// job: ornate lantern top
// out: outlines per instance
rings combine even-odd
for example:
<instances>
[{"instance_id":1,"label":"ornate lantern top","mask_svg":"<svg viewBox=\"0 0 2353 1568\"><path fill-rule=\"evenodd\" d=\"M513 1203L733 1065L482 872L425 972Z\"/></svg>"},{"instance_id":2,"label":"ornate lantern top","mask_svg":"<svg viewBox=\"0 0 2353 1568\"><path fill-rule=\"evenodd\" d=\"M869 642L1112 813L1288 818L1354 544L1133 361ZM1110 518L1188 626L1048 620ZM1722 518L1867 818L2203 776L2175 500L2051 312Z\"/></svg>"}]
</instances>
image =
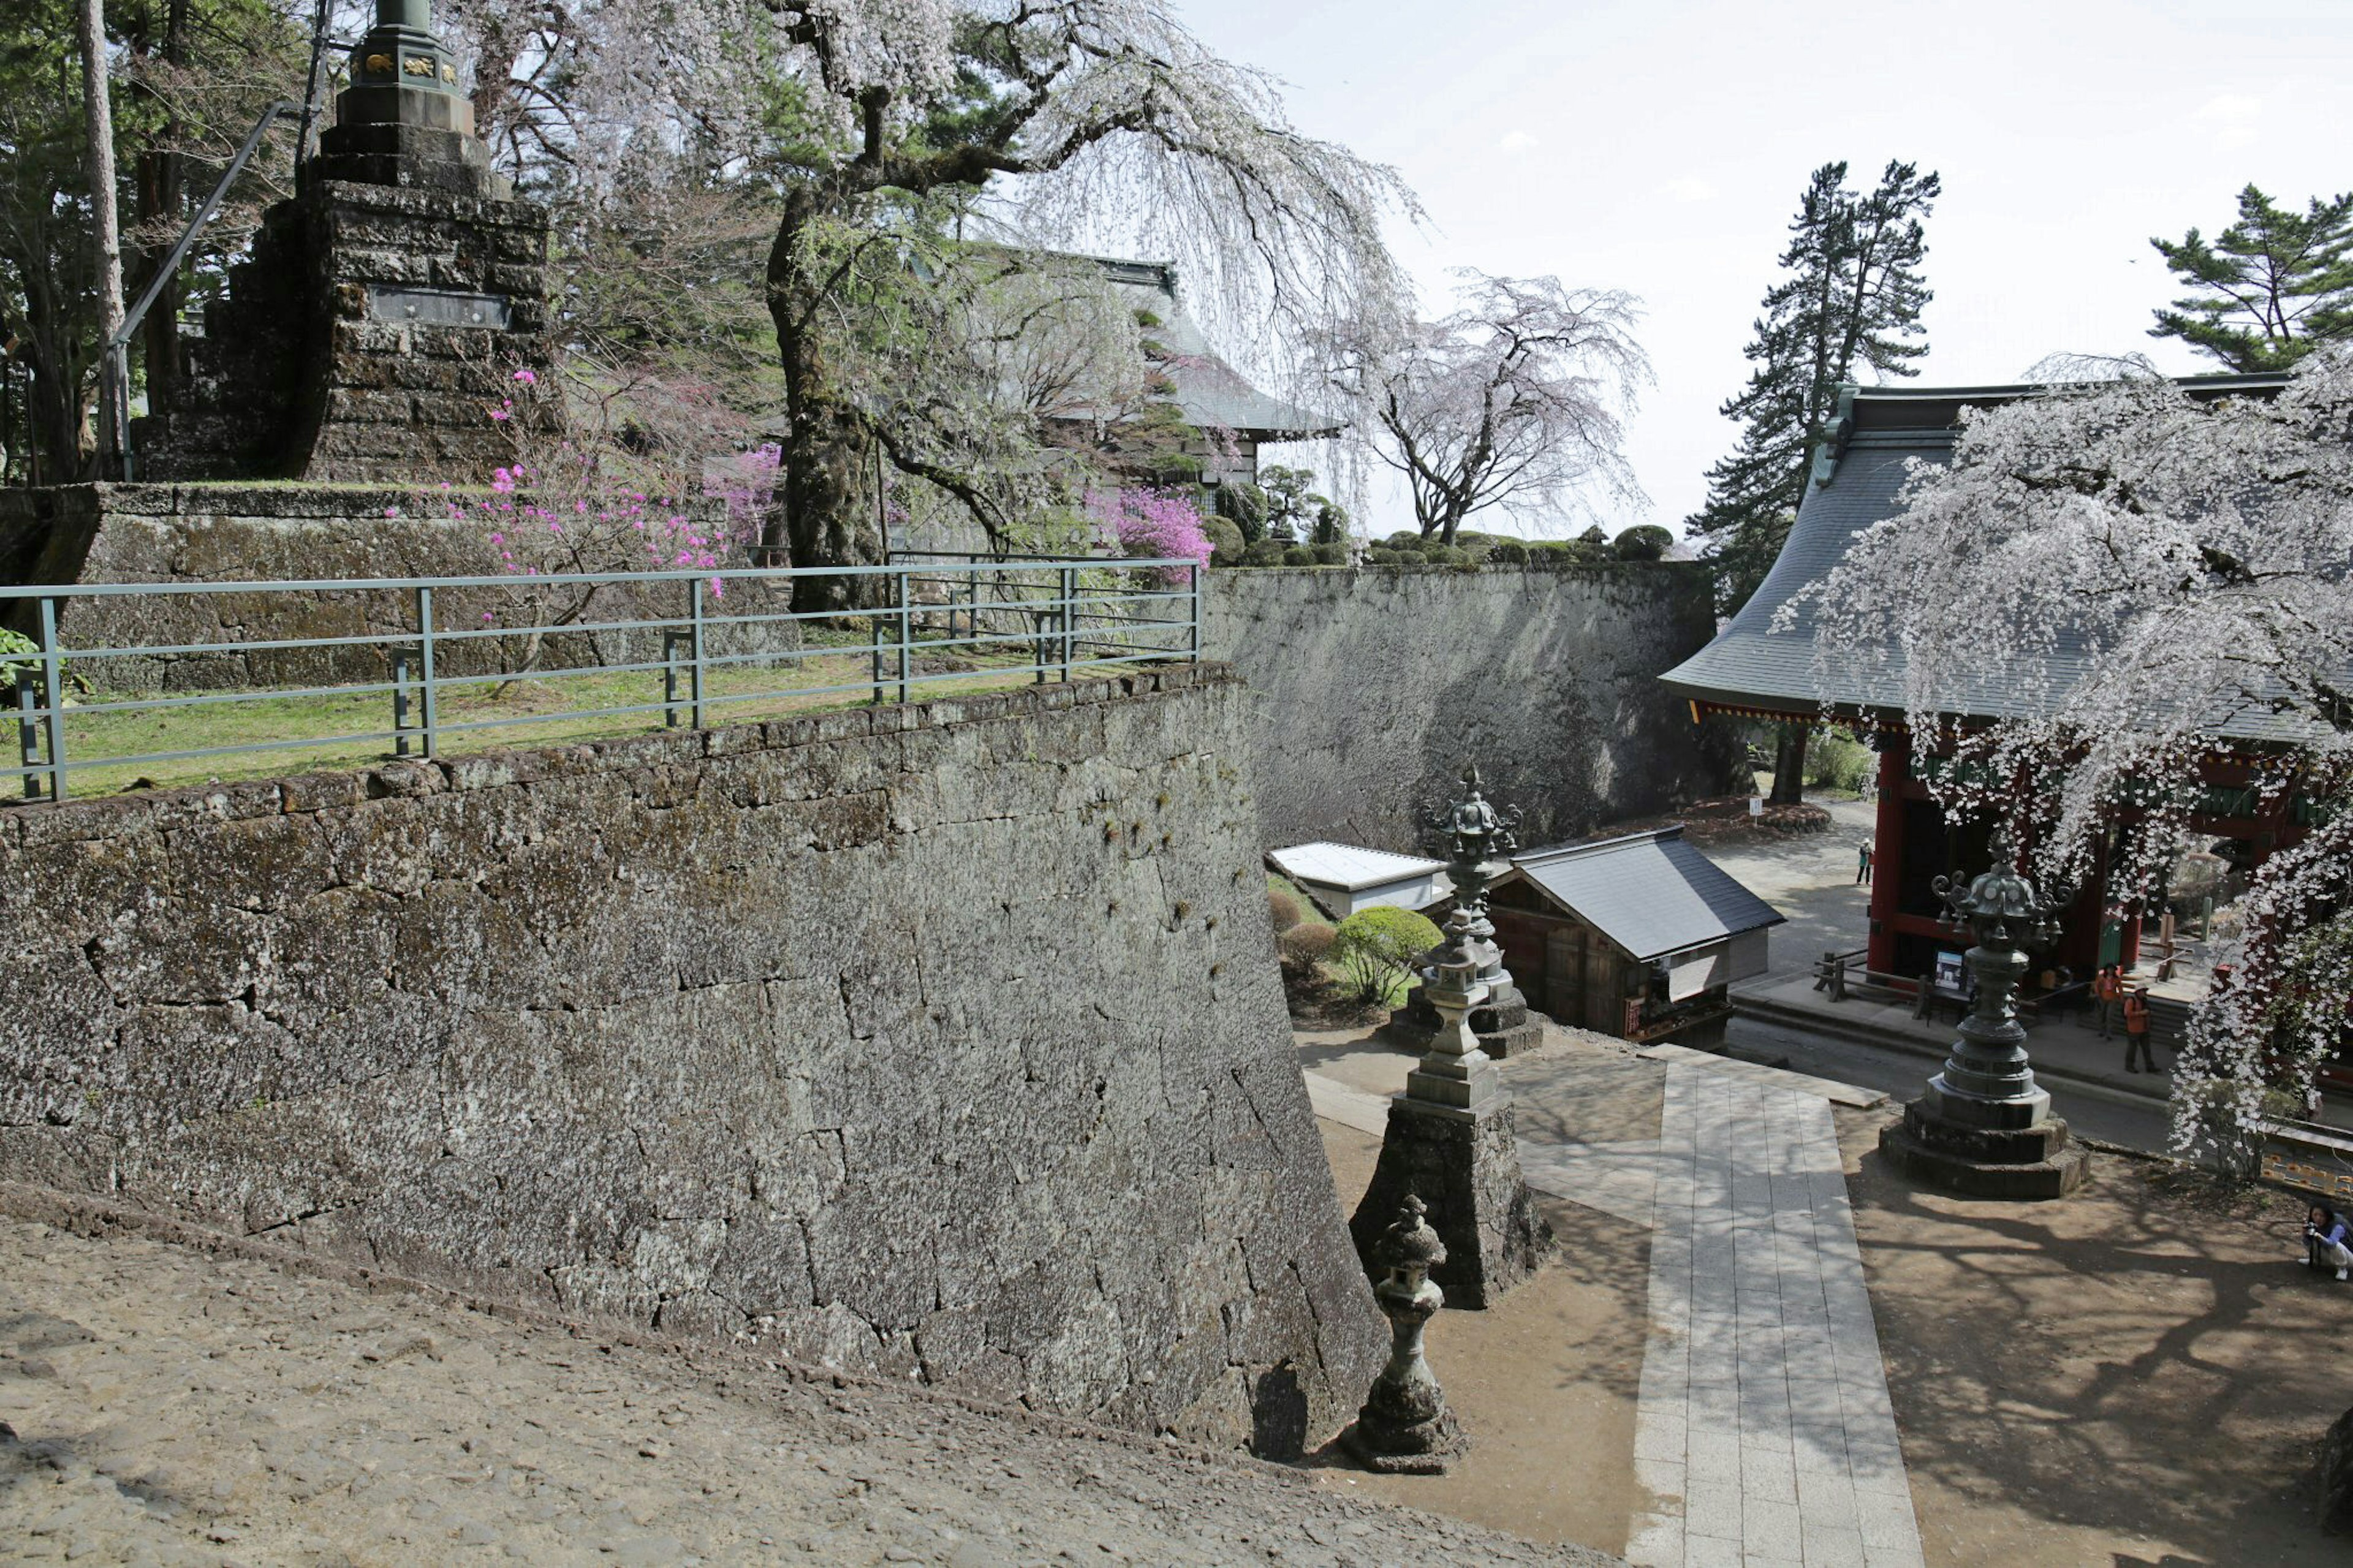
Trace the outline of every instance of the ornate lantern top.
<instances>
[{"instance_id":1,"label":"ornate lantern top","mask_svg":"<svg viewBox=\"0 0 2353 1568\"><path fill-rule=\"evenodd\" d=\"M1374 1260L1388 1269L1407 1271L1414 1284L1447 1259L1447 1250L1436 1232L1426 1222L1427 1206L1418 1194L1409 1193L1400 1205L1398 1214L1372 1247Z\"/></svg>"},{"instance_id":2,"label":"ornate lantern top","mask_svg":"<svg viewBox=\"0 0 2353 1568\"><path fill-rule=\"evenodd\" d=\"M2055 932L2053 915L2061 901L2046 898L2016 867L2016 851L2011 835L2006 828L1997 828L1990 838L1990 867L1963 886L1952 878L1938 876L1932 886L1947 909L1949 925L1968 925L1979 944L1990 947L2038 947L2048 942Z\"/></svg>"},{"instance_id":3,"label":"ornate lantern top","mask_svg":"<svg viewBox=\"0 0 2353 1568\"><path fill-rule=\"evenodd\" d=\"M1448 850L1457 863L1472 864L1508 855L1518 847L1514 830L1519 814L1500 812L1484 797L1478 771L1474 763L1467 765L1461 776L1463 794L1460 799L1432 814L1432 825L1448 841Z\"/></svg>"}]
</instances>

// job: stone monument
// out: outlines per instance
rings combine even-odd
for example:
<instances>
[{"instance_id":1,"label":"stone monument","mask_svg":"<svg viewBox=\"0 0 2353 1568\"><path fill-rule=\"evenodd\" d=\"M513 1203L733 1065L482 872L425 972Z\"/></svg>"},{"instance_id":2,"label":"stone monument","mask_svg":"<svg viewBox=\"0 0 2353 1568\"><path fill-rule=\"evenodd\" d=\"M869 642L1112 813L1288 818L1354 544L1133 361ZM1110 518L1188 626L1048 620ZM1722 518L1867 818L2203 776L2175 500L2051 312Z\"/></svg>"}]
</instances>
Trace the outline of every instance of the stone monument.
<instances>
[{"instance_id":1,"label":"stone monument","mask_svg":"<svg viewBox=\"0 0 2353 1568\"><path fill-rule=\"evenodd\" d=\"M349 80L316 154L299 170L297 195L267 210L248 257L231 267L227 297L207 309L205 335L187 343L188 372L176 400L141 423L133 437L140 479L292 478L322 481L478 482L512 457L512 421L544 422L554 405L540 388L551 357L544 328L548 216L493 172L451 57L431 30L429 0L377 0L375 25L352 51ZM506 422L490 416L510 399L516 407Z\"/></svg>"},{"instance_id":2,"label":"stone monument","mask_svg":"<svg viewBox=\"0 0 2353 1568\"><path fill-rule=\"evenodd\" d=\"M1444 927L1446 942L1428 955L1421 989L1439 1019L1420 1064L1409 1076L1406 1092L1392 1100L1375 1175L1350 1225L1357 1250L1376 1277L1381 1270L1374 1257L1388 1219L1409 1194L1426 1200L1446 1254L1433 1269L1447 1296L1460 1306L1483 1309L1532 1273L1550 1232L1534 1208L1517 1153L1512 1104L1494 1062L1472 1030L1472 1018L1492 997L1486 973L1496 951L1478 901L1459 899ZM1477 797L1475 773L1466 779L1475 810L1456 816L1491 834L1495 817Z\"/></svg>"},{"instance_id":3,"label":"stone monument","mask_svg":"<svg viewBox=\"0 0 2353 1568\"><path fill-rule=\"evenodd\" d=\"M1425 1205L1409 1193L1374 1247L1374 1261L1380 1271L1373 1288L1377 1302L1391 1324L1392 1348L1388 1363L1375 1382L1356 1422L1341 1434L1341 1447L1368 1469L1383 1473L1442 1474L1450 1458L1466 1450L1469 1442L1445 1404L1443 1391L1425 1359L1423 1342L1426 1324L1446 1300L1441 1288L1430 1279L1431 1269L1447 1262L1446 1246L1424 1221Z\"/></svg>"},{"instance_id":4,"label":"stone monument","mask_svg":"<svg viewBox=\"0 0 2353 1568\"><path fill-rule=\"evenodd\" d=\"M2062 1196L2080 1186L2087 1174L2088 1154L2072 1142L2065 1121L2051 1115L2049 1094L2035 1084L2015 1007L2015 986L2029 966L2028 950L2049 942L2060 903L2044 899L2015 868L2015 852L2007 834L1996 833L1991 847L1992 866L1963 889L1942 876L1933 885L1948 908L1948 925L1974 936L1964 961L1976 984L1976 997L1940 1073L1882 1136L1881 1152L1918 1180L1966 1195L2003 1199L2042 1199Z\"/></svg>"},{"instance_id":5,"label":"stone monument","mask_svg":"<svg viewBox=\"0 0 2353 1568\"><path fill-rule=\"evenodd\" d=\"M1514 832L1517 813L1501 813L1484 798L1475 763L1462 774L1463 797L1428 815L1430 828L1443 840L1455 906L1469 912L1484 994L1469 1019L1482 1050L1499 1060L1535 1046L1542 1038L1542 1022L1532 1018L1526 1001L1506 969L1487 913L1487 890L1493 881L1510 870L1508 857L1517 847ZM1425 988L1416 988L1392 1023L1402 1037L1419 1044L1440 1029L1441 1019Z\"/></svg>"}]
</instances>

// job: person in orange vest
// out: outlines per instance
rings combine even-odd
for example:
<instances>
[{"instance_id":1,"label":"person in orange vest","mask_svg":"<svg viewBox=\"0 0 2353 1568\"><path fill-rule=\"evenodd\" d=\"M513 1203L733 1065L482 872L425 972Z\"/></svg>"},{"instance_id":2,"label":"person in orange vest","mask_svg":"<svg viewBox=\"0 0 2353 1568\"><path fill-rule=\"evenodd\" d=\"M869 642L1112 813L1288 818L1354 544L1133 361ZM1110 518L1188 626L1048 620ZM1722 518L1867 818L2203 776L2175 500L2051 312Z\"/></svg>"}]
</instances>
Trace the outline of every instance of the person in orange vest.
<instances>
[{"instance_id":1,"label":"person in orange vest","mask_svg":"<svg viewBox=\"0 0 2353 1568\"><path fill-rule=\"evenodd\" d=\"M2093 982L2092 990L2096 1010L2099 1038L2105 1039L2111 1037L2116 1020L2116 1006L2124 993L2119 967L2112 964L2099 968Z\"/></svg>"},{"instance_id":2,"label":"person in orange vest","mask_svg":"<svg viewBox=\"0 0 2353 1568\"><path fill-rule=\"evenodd\" d=\"M2127 1042L2126 1072L2158 1071L2149 1040L2150 1023L2147 987L2133 987L2123 997L2124 1025ZM2146 1066L2135 1066L2137 1058Z\"/></svg>"}]
</instances>

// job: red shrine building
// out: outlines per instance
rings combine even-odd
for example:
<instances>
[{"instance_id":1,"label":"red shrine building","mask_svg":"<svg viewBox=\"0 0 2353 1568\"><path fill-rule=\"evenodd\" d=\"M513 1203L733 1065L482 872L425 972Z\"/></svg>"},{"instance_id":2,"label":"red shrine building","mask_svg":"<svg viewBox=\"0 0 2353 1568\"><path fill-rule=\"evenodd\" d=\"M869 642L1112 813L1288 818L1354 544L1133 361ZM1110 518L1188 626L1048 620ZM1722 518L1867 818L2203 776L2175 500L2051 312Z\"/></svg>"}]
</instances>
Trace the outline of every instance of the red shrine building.
<instances>
[{"instance_id":1,"label":"red shrine building","mask_svg":"<svg viewBox=\"0 0 2353 1568\"><path fill-rule=\"evenodd\" d=\"M1773 567L1759 589L1707 647L1661 679L1690 704L1694 721L1712 711L1783 721L1841 723L1868 738L1881 758L1865 962L1874 973L1909 980L1933 973L1937 952L1953 945L1932 883L1940 874L1964 879L1986 868L1990 823L1948 824L1914 766L1902 698L1900 662L1884 670L1816 661L1813 616L1802 605L1786 629L1771 625L1778 609L1840 563L1861 531L1902 511L1898 498L1913 461L1948 461L1961 411L2037 395L2042 387L1846 388L1837 419L1818 453L1803 503ZM2190 823L2218 858L2242 878L2264 858L2304 836L2311 805L2299 795L2263 797L2249 783L2265 737L2227 730L2216 734L2203 806ZM2136 963L2154 911L2105 883L2113 847L2133 825L2119 816L2099 869L2063 916L2063 931L2047 961L2081 977L2103 963ZM2272 396L2287 383L2284 374L2194 376L2177 383L2196 395ZM1998 696L1963 718L2000 719Z\"/></svg>"}]
</instances>

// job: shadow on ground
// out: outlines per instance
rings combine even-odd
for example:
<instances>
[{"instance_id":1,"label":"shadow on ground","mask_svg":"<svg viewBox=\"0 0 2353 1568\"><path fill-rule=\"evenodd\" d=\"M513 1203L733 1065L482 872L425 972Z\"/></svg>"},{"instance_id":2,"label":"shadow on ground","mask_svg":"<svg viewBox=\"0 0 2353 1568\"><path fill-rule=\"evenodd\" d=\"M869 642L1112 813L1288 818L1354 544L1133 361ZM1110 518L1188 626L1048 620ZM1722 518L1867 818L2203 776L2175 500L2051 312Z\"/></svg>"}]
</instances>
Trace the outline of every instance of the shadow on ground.
<instances>
[{"instance_id":1,"label":"shadow on ground","mask_svg":"<svg viewBox=\"0 0 2353 1568\"><path fill-rule=\"evenodd\" d=\"M2061 1203L2008 1205L1956 1198L1915 1188L1876 1153L1877 1113L1840 1113L1863 1256L1928 1560L1956 1565L2098 1563L2102 1568L2353 1562L2353 1543L2322 1536L2310 1521L2310 1477L2318 1437L2353 1401L2353 1289L2304 1270L2294 1257L2303 1211L2294 1197L2261 1190L2232 1192L2149 1161L2097 1155L2092 1186Z\"/></svg>"}]
</instances>

